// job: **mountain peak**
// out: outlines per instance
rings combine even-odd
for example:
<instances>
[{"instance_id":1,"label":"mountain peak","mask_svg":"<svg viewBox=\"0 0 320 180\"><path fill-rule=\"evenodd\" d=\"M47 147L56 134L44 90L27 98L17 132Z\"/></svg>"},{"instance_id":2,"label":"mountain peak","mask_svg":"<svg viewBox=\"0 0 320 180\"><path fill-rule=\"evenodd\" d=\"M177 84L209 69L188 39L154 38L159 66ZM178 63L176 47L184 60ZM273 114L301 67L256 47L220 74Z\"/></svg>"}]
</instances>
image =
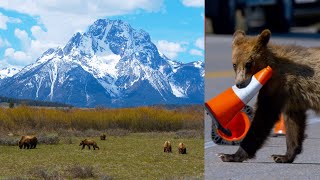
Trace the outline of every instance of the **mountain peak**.
<instances>
[{"instance_id":1,"label":"mountain peak","mask_svg":"<svg viewBox=\"0 0 320 180\"><path fill-rule=\"evenodd\" d=\"M109 30L112 27L124 30L125 29L132 29L132 28L129 23L126 22L121 20L117 20L103 19L98 19L91 25L86 33L91 34L93 36L98 36L102 33L106 33L104 31L109 25Z\"/></svg>"}]
</instances>

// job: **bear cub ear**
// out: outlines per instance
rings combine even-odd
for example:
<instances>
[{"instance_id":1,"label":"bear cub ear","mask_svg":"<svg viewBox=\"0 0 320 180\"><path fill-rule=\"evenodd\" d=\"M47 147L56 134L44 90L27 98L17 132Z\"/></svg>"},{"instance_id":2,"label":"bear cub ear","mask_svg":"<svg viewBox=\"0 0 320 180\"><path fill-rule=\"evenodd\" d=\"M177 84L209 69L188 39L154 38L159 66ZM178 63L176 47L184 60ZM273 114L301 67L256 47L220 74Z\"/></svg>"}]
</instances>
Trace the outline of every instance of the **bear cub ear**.
<instances>
[{"instance_id":1,"label":"bear cub ear","mask_svg":"<svg viewBox=\"0 0 320 180\"><path fill-rule=\"evenodd\" d=\"M264 29L258 37L258 43L263 46L266 46L268 44L271 34L270 30L269 29L265 29L265 31Z\"/></svg>"},{"instance_id":2,"label":"bear cub ear","mask_svg":"<svg viewBox=\"0 0 320 180\"><path fill-rule=\"evenodd\" d=\"M239 45L241 43L245 36L245 32L241 30L237 30L233 35L233 44L235 45Z\"/></svg>"}]
</instances>

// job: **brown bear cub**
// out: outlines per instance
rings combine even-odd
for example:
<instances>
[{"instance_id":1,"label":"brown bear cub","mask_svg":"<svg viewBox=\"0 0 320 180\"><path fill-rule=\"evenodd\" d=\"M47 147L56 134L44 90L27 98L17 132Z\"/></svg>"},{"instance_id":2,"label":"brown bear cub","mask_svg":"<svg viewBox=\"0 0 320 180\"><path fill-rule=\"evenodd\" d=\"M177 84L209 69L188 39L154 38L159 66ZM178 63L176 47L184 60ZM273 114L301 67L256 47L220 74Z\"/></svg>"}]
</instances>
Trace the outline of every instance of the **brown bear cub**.
<instances>
[{"instance_id":1,"label":"brown bear cub","mask_svg":"<svg viewBox=\"0 0 320 180\"><path fill-rule=\"evenodd\" d=\"M86 148L84 147L87 146L90 151L90 146L92 146L95 151L96 147L98 149L100 148L98 147L96 142L94 140L90 140L86 139L82 141L81 142L79 146L83 145L82 146L82 149Z\"/></svg>"},{"instance_id":2,"label":"brown bear cub","mask_svg":"<svg viewBox=\"0 0 320 180\"><path fill-rule=\"evenodd\" d=\"M172 149L170 141L165 141L164 146L163 144L164 150L164 152L171 153L172 151Z\"/></svg>"},{"instance_id":3,"label":"brown bear cub","mask_svg":"<svg viewBox=\"0 0 320 180\"><path fill-rule=\"evenodd\" d=\"M272 68L273 72L272 76L269 80L260 90L257 99L255 114L250 128L246 136L240 144L239 148L235 154L218 154L222 161L229 162L241 162L254 157L256 153L263 145L279 117L282 112L285 120L287 152L283 155L272 155L273 160L278 163L292 163L298 154L302 153L302 146L305 135L306 119L306 110L311 109L320 112L320 50L315 48L308 48L292 45L278 45L268 42L272 33L268 30L264 30L261 34L256 37L247 37L243 31L236 31L234 34L232 48L232 61L234 70L236 74L235 81L237 87L242 88L246 87L250 81L252 76L260 70L268 66Z\"/></svg>"},{"instance_id":4,"label":"brown bear cub","mask_svg":"<svg viewBox=\"0 0 320 180\"><path fill-rule=\"evenodd\" d=\"M18 143L20 149L24 148L25 150L25 148L30 149L36 148L38 141L36 137L34 136L22 136L19 142Z\"/></svg>"},{"instance_id":5,"label":"brown bear cub","mask_svg":"<svg viewBox=\"0 0 320 180\"><path fill-rule=\"evenodd\" d=\"M106 134L102 134L101 136L100 134L100 140L106 140Z\"/></svg>"},{"instance_id":6,"label":"brown bear cub","mask_svg":"<svg viewBox=\"0 0 320 180\"><path fill-rule=\"evenodd\" d=\"M179 147L178 148L179 154L186 154L186 147L184 143L179 143Z\"/></svg>"}]
</instances>

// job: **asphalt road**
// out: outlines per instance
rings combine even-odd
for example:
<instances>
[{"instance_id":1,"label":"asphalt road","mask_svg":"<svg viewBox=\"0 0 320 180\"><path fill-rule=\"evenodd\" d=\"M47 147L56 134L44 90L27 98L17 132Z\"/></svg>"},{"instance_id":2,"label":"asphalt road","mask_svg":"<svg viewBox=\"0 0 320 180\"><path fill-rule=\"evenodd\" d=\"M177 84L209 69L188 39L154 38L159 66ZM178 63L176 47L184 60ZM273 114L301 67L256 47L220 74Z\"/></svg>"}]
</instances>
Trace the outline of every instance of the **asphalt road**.
<instances>
[{"instance_id":1,"label":"asphalt road","mask_svg":"<svg viewBox=\"0 0 320 180\"><path fill-rule=\"evenodd\" d=\"M212 142L211 137L211 118L205 114L205 179L269 179L295 179L299 180L306 179L320 179L320 116L310 111L308 114L308 124L306 133L308 137L304 142L304 151L298 156L293 164L280 164L274 163L270 156L273 154L284 154L286 151L285 137L270 137L262 149L256 154L256 158L242 163L229 163L223 162L215 155L218 153L234 153L238 148L238 146L217 145ZM207 101L233 85L234 85L234 74L232 70L231 59L231 48L232 36L220 36L212 35L206 37L206 63L205 68L206 72L205 77L205 99ZM309 47L314 46L320 46L320 35L289 34L284 36L276 35L271 37L271 41L280 44L295 44ZM248 104L252 106L255 102L255 98Z\"/></svg>"}]
</instances>

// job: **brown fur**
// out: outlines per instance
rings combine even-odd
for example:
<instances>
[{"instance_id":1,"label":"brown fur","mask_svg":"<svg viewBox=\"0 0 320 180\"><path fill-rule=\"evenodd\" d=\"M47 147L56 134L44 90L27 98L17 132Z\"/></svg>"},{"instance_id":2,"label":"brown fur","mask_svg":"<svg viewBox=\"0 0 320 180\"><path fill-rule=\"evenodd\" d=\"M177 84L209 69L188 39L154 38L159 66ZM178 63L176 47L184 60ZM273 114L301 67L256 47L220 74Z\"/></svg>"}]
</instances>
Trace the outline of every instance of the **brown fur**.
<instances>
[{"instance_id":1,"label":"brown fur","mask_svg":"<svg viewBox=\"0 0 320 180\"><path fill-rule=\"evenodd\" d=\"M82 146L82 149L86 148L84 147L87 146L90 151L90 146L92 146L95 151L96 147L98 149L100 148L98 147L96 142L94 140L90 140L86 139L82 141L81 142L79 146L83 145Z\"/></svg>"},{"instance_id":2,"label":"brown fur","mask_svg":"<svg viewBox=\"0 0 320 180\"><path fill-rule=\"evenodd\" d=\"M164 146L163 144L164 150L164 152L171 153L172 151L172 149L170 141L165 141Z\"/></svg>"},{"instance_id":3,"label":"brown fur","mask_svg":"<svg viewBox=\"0 0 320 180\"><path fill-rule=\"evenodd\" d=\"M24 148L25 150L25 148L30 149L36 148L37 144L37 142L38 142L36 137L34 136L22 136L19 142L18 143L20 149Z\"/></svg>"},{"instance_id":4,"label":"brown fur","mask_svg":"<svg viewBox=\"0 0 320 180\"><path fill-rule=\"evenodd\" d=\"M249 132L241 143L238 151L234 154L218 154L223 161L233 161L240 162L254 157L256 153L263 145L274 125L279 118L280 114L283 113L285 118L286 135L287 151L285 155L271 155L276 163L292 163L297 155L301 153L304 138L306 122L306 110L311 109L320 112L320 50L316 48L308 48L292 45L276 45L269 42L271 34L270 30L264 30L261 34L256 37L246 37L243 31L238 31L234 34L232 56L232 61L234 69L236 73L236 85L240 88L246 87L250 81L253 74L266 67L269 66L273 69L273 74L271 78L263 87L259 92L255 113Z\"/></svg>"},{"instance_id":5,"label":"brown fur","mask_svg":"<svg viewBox=\"0 0 320 180\"><path fill-rule=\"evenodd\" d=\"M103 134L101 135L100 136L101 141L102 140L106 140L106 136L107 135Z\"/></svg>"},{"instance_id":6,"label":"brown fur","mask_svg":"<svg viewBox=\"0 0 320 180\"><path fill-rule=\"evenodd\" d=\"M184 143L179 143L179 147L178 148L179 154L186 154L186 147Z\"/></svg>"}]
</instances>

